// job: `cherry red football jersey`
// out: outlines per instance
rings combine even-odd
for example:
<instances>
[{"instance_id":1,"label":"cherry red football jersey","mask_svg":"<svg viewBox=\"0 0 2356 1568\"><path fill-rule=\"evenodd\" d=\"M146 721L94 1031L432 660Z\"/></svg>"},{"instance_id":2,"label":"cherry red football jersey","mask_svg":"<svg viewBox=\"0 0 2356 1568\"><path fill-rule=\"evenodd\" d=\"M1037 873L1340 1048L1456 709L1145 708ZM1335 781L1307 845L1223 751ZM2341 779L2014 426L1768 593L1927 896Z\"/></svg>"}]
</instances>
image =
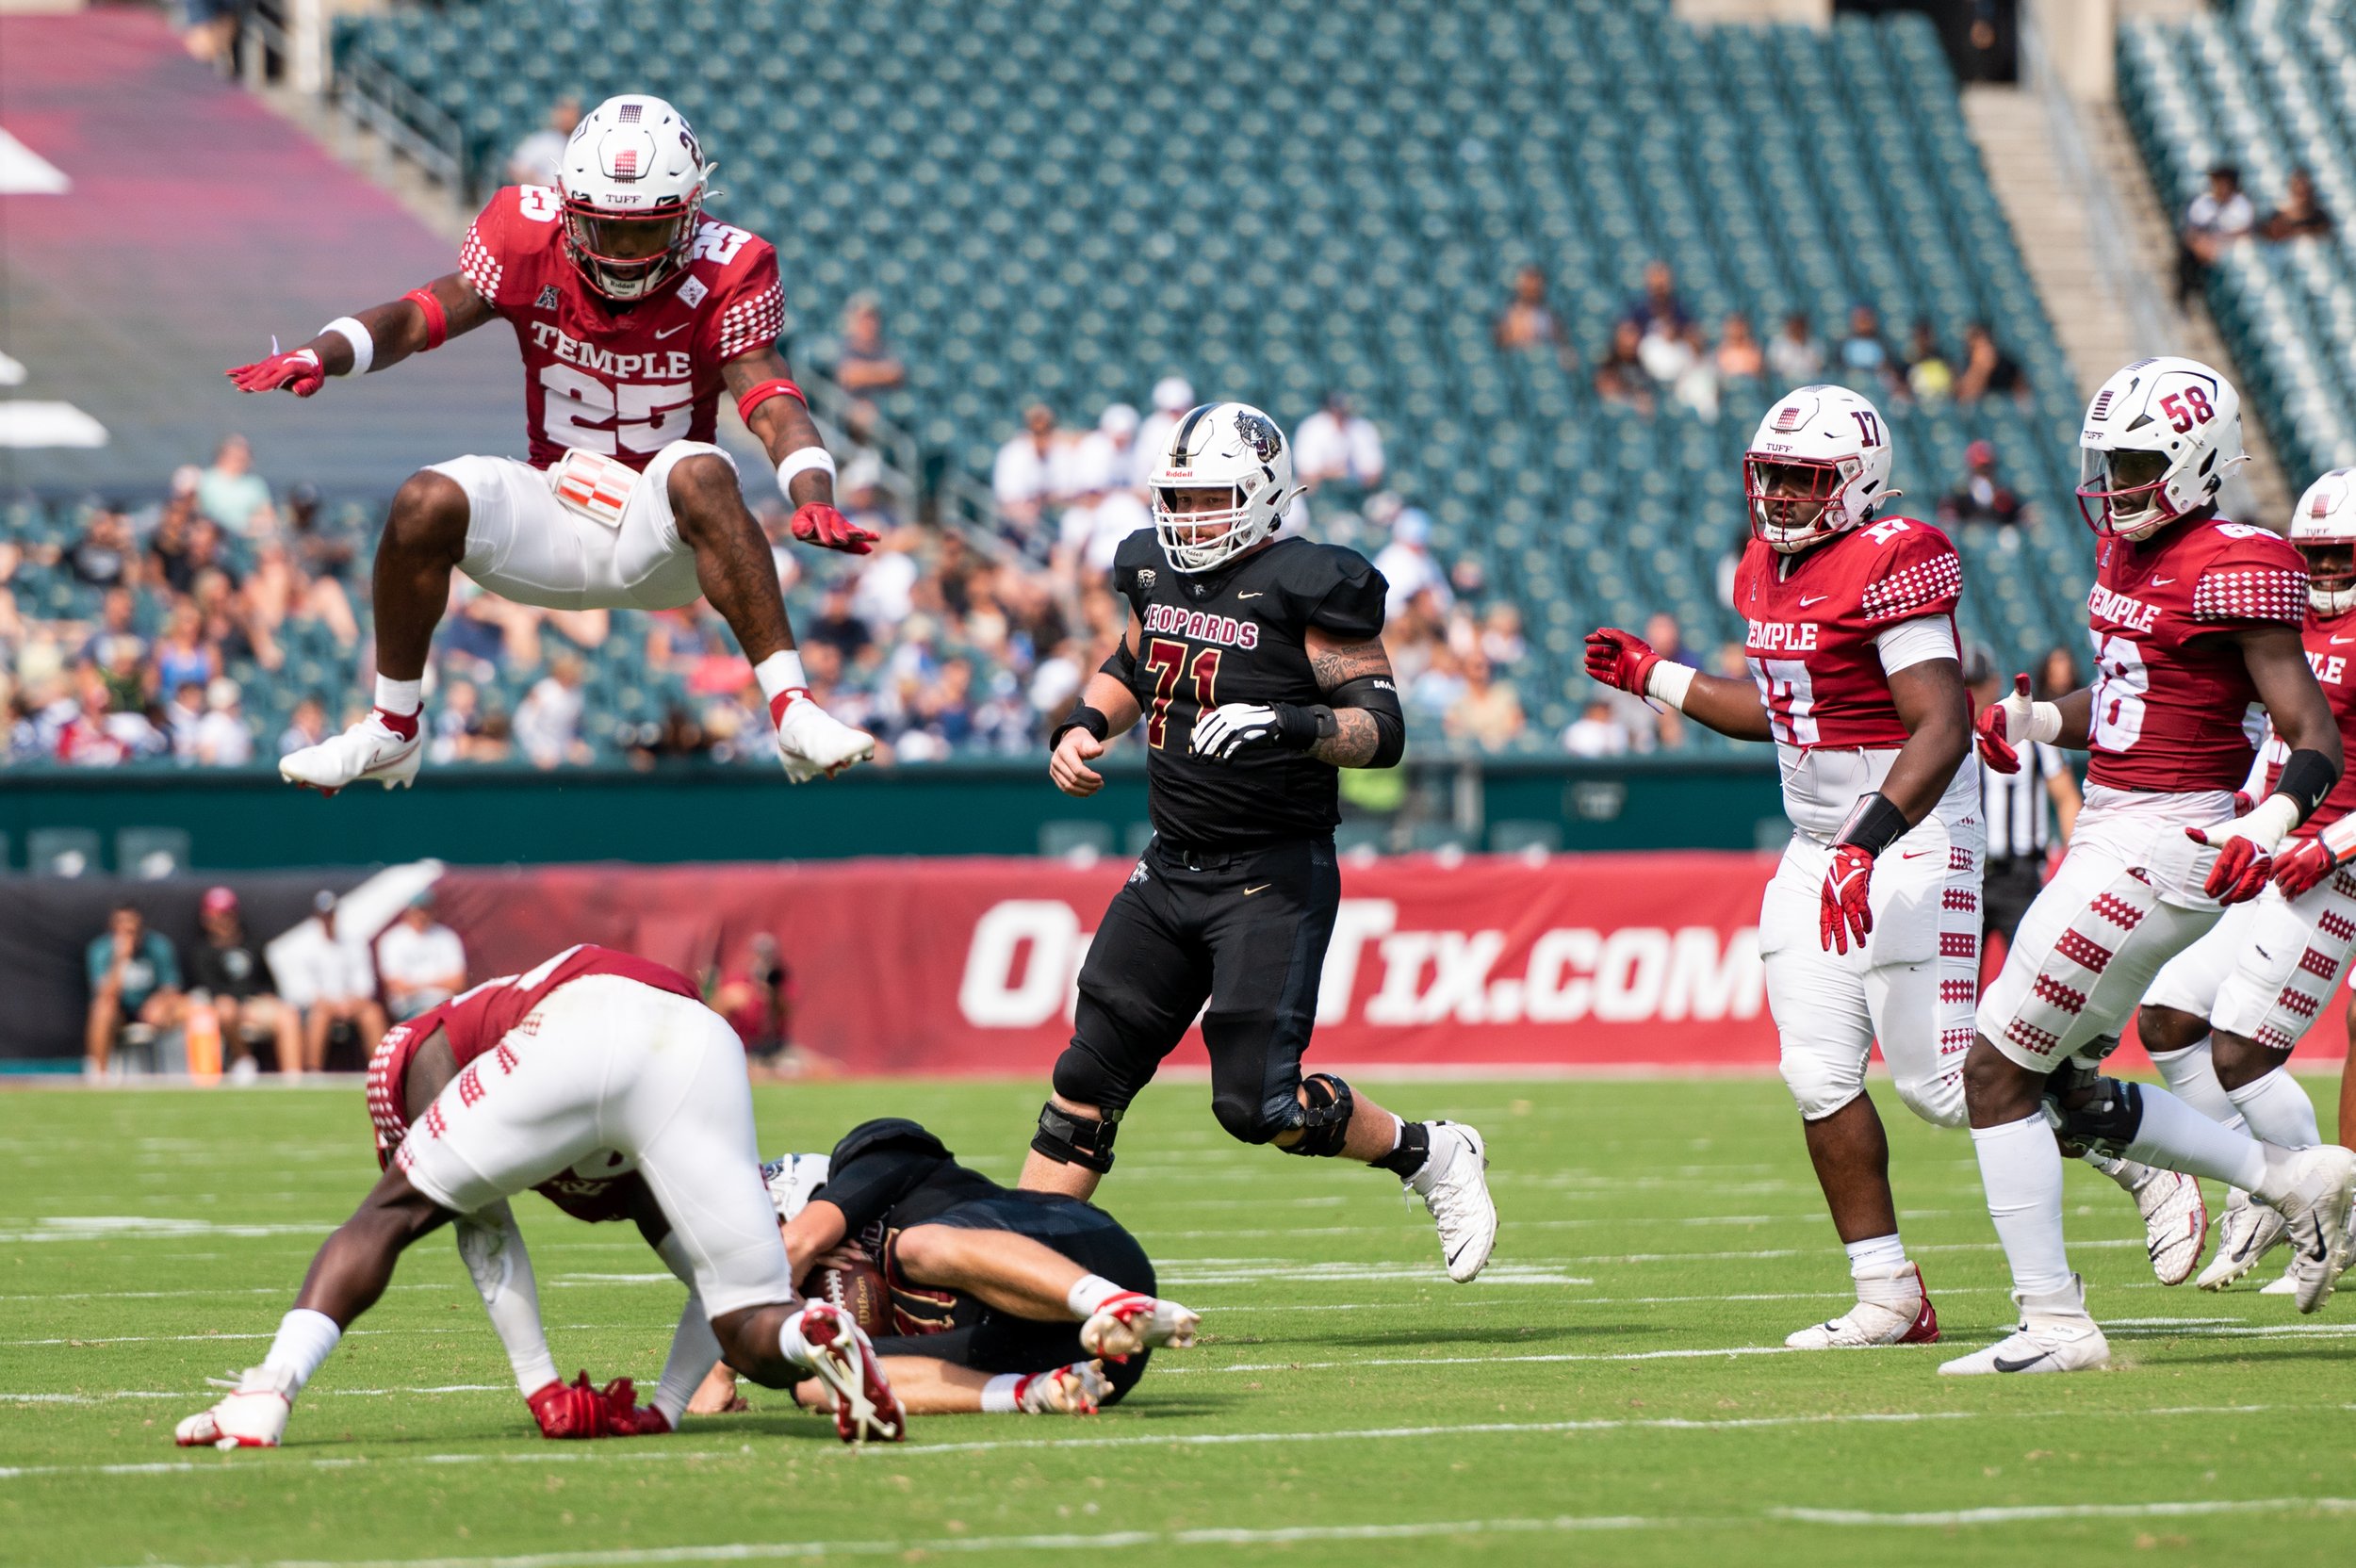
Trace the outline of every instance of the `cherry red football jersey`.
<instances>
[{"instance_id":1,"label":"cherry red football jersey","mask_svg":"<svg viewBox=\"0 0 2356 1568\"><path fill-rule=\"evenodd\" d=\"M617 308L592 290L564 252L560 195L548 187L522 186L500 188L475 220L462 246L460 271L476 292L515 326L524 363L531 462L545 468L573 447L609 454L641 470L660 449L679 439L712 440L724 363L748 351L772 347L783 329L783 300L774 248L747 231L706 218L699 224L689 264L658 293L628 309Z\"/></svg>"},{"instance_id":2,"label":"cherry red football jersey","mask_svg":"<svg viewBox=\"0 0 2356 1568\"><path fill-rule=\"evenodd\" d=\"M1941 617L1951 629L1962 584L1962 564L1951 542L1935 527L1912 518L1891 517L1854 529L1800 554L1783 557L1755 538L1743 553L1735 586L1736 608L1745 620L1747 662L1768 712L1777 743L1801 749L1885 749L1901 747L1908 737L1890 694L1874 639L1900 622L1929 616Z\"/></svg>"},{"instance_id":3,"label":"cherry red football jersey","mask_svg":"<svg viewBox=\"0 0 2356 1568\"><path fill-rule=\"evenodd\" d=\"M2263 727L2263 712L2233 630L2262 625L2302 626L2308 611L2305 562L2285 540L2260 527L2211 520L2170 526L2145 542L2105 537L2098 547L2098 578L2086 600L2096 666L2088 743L2088 783L2144 793L2233 790L2246 780Z\"/></svg>"},{"instance_id":4,"label":"cherry red football jersey","mask_svg":"<svg viewBox=\"0 0 2356 1568\"><path fill-rule=\"evenodd\" d=\"M2338 724L2346 751L2356 756L2356 612L2325 618L2318 617L2310 606L2303 622L2302 638L2307 658ZM2356 808L2356 768L2345 769L2331 792L2292 837L2311 838ZM2262 793L2273 792L2288 750L2269 730L2266 745L2267 763Z\"/></svg>"}]
</instances>

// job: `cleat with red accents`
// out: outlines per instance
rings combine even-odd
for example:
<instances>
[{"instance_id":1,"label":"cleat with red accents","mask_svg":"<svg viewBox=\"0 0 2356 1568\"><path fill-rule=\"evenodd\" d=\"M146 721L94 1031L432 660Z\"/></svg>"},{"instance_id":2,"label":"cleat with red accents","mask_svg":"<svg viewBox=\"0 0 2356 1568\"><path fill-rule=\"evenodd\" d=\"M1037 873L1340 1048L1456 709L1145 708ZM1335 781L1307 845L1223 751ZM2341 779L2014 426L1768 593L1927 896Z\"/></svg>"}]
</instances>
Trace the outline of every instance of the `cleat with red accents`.
<instances>
[{"instance_id":1,"label":"cleat with red accents","mask_svg":"<svg viewBox=\"0 0 2356 1568\"><path fill-rule=\"evenodd\" d=\"M1113 1389L1100 1361L1088 1361L1025 1377L1015 1388L1016 1408L1023 1413L1055 1413L1072 1415L1092 1415L1099 1412L1103 1400Z\"/></svg>"},{"instance_id":2,"label":"cleat with red accents","mask_svg":"<svg viewBox=\"0 0 2356 1568\"><path fill-rule=\"evenodd\" d=\"M1181 1305L1135 1292L1124 1292L1106 1299L1081 1327L1079 1337L1083 1348L1094 1356L1119 1360L1153 1348L1188 1348L1195 1343L1200 1315Z\"/></svg>"},{"instance_id":3,"label":"cleat with red accents","mask_svg":"<svg viewBox=\"0 0 2356 1568\"><path fill-rule=\"evenodd\" d=\"M1855 1277L1857 1299L1849 1312L1837 1318L1792 1333L1785 1344L1794 1349L1857 1348L1935 1343L1940 1338L1938 1318L1917 1265L1910 1261Z\"/></svg>"},{"instance_id":4,"label":"cleat with red accents","mask_svg":"<svg viewBox=\"0 0 2356 1568\"><path fill-rule=\"evenodd\" d=\"M175 1442L182 1446L211 1446L224 1450L241 1447L278 1447L290 1416L291 1399L297 1388L294 1373L258 1366L245 1371L235 1390L210 1409L182 1420L175 1429Z\"/></svg>"},{"instance_id":5,"label":"cleat with red accents","mask_svg":"<svg viewBox=\"0 0 2356 1568\"><path fill-rule=\"evenodd\" d=\"M907 1428L905 1413L865 1335L846 1313L824 1302L810 1302L794 1321L809 1351L809 1369L831 1389L838 1433L845 1443L904 1441Z\"/></svg>"},{"instance_id":6,"label":"cleat with red accents","mask_svg":"<svg viewBox=\"0 0 2356 1568\"><path fill-rule=\"evenodd\" d=\"M279 772L286 781L332 796L345 787L366 780L376 780L387 789L411 787L423 761L424 739L417 714L391 715L376 709L352 727L316 745L302 748L279 760Z\"/></svg>"}]
</instances>

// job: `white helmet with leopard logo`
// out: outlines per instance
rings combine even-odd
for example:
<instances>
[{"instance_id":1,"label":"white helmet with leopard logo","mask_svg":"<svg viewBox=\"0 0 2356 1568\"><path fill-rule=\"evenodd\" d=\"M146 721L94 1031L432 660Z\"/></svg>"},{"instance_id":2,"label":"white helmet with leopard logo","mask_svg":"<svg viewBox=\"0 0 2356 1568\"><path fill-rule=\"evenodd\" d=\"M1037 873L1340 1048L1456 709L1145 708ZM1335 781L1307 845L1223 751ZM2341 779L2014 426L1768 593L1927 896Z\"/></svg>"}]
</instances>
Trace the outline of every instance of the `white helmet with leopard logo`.
<instances>
[{"instance_id":1,"label":"white helmet with leopard logo","mask_svg":"<svg viewBox=\"0 0 2356 1568\"><path fill-rule=\"evenodd\" d=\"M1206 572L1235 559L1272 536L1303 487L1296 482L1289 443L1274 420L1259 409L1236 401L1197 405L1178 419L1148 477L1155 531L1172 566L1186 573ZM1224 500L1200 509L1196 503L1211 499L1195 492L1222 491Z\"/></svg>"}]
</instances>

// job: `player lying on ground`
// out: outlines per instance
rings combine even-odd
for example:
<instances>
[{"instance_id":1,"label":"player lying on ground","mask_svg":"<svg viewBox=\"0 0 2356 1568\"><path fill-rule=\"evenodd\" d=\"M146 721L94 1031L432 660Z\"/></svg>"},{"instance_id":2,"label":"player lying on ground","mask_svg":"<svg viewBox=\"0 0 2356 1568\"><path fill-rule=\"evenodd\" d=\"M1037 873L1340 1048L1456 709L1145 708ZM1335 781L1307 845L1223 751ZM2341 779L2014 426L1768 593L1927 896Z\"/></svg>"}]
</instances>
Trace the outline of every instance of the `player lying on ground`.
<instances>
[{"instance_id":1,"label":"player lying on ground","mask_svg":"<svg viewBox=\"0 0 2356 1568\"><path fill-rule=\"evenodd\" d=\"M728 622L767 698L787 776L797 783L872 756L873 738L828 717L809 695L768 544L745 504L733 460L714 444L716 401L724 386L774 465L797 540L863 554L875 535L848 523L833 505L834 466L777 346L785 310L774 249L762 238L701 215L712 166L679 113L661 98L626 94L609 99L581 122L564 154L560 188L511 187L495 193L467 234L459 269L393 302L335 319L304 345L228 372L242 391L314 395L329 377L381 370L501 317L513 323L524 362L530 461L471 455L431 466L405 482L392 502L373 564L376 709L351 730L280 760L285 778L329 793L365 778L407 786L422 762L421 679L453 570L515 601L548 608L675 608L705 596Z\"/></svg>"},{"instance_id":2,"label":"player lying on ground","mask_svg":"<svg viewBox=\"0 0 2356 1568\"><path fill-rule=\"evenodd\" d=\"M2302 1149L2322 1142L2315 1105L2288 1069L2289 1054L2336 989L2356 942L2356 873L2343 869L2356 851L2356 776L2346 774L2275 858L2272 878L2256 898L2230 907L2208 933L2168 962L2151 984L2137 1018L2138 1037L2175 1095L2215 1119L2271 1144ZM2317 478L2295 510L2289 541L2308 564L2307 605L2301 633L2305 656L2331 707L2346 751L2356 726L2356 684L2349 680L2356 605L2356 470L2339 469ZM2288 1234L2284 1217L2234 1187L2219 1225L2217 1255L2198 1280L2203 1289L2221 1290L2242 1277ZM2270 738L2243 793L2251 801L2266 799L2276 788L2286 751ZM2266 1291L2286 1295L2296 1290L2296 1270L2288 1270Z\"/></svg>"},{"instance_id":3,"label":"player lying on ground","mask_svg":"<svg viewBox=\"0 0 2356 1568\"><path fill-rule=\"evenodd\" d=\"M1104 916L1079 975L1074 1037L1055 1067L1021 1185L1087 1199L1110 1167L1119 1121L1200 1013L1211 1061L1214 1116L1234 1137L1298 1155L1348 1158L1390 1171L1426 1201L1452 1280L1470 1281L1488 1261L1497 1226L1480 1134L1451 1121L1407 1123L1329 1073L1301 1076L1341 886L1333 840L1340 767L1395 767L1405 746L1403 715L1381 639L1387 585L1366 559L1346 548L1275 535L1300 492L1284 434L1264 412L1233 402L1199 405L1174 425L1149 478L1155 526L1121 543L1111 579L1130 609L1126 634L1052 738L1051 779L1066 793L1085 797L1104 783L1091 765L1109 739L1144 721L1153 841Z\"/></svg>"},{"instance_id":4,"label":"player lying on ground","mask_svg":"<svg viewBox=\"0 0 2356 1568\"><path fill-rule=\"evenodd\" d=\"M181 1446L276 1446L295 1398L352 1321L379 1299L403 1250L444 1224L467 1217L460 1247L495 1315L535 1310L527 1258L504 1199L581 1170L606 1180L635 1172L671 1231L708 1343L765 1386L782 1387L814 1375L837 1391L836 1428L845 1441L901 1439L906 1421L859 1328L830 1304L798 1302L761 1177L742 1046L726 1023L698 1002L694 982L662 966L599 947L574 946L524 974L493 980L387 1033L371 1073L370 1111L387 1153L385 1173L354 1215L320 1249L265 1359L218 1405L178 1424ZM562 1388L542 1347L543 1365L517 1371L544 1429L639 1423L627 1389Z\"/></svg>"},{"instance_id":5,"label":"player lying on ground","mask_svg":"<svg viewBox=\"0 0 2356 1568\"><path fill-rule=\"evenodd\" d=\"M2064 1247L2062 1169L2053 1136L2229 1184L2281 1211L2299 1248L2297 1304L2311 1313L2329 1299L2345 1259L2356 1153L2335 1146L2293 1151L2219 1125L2167 1090L2100 1077L2099 1061L2163 967L2265 886L2278 844L2331 795L2344 770L2340 730L2301 647L2308 575L2297 550L2270 531L2217 518L2218 486L2243 456L2237 392L2210 367L2166 356L2127 366L2099 388L2084 421L2081 507L2098 536L2098 574L2087 601L2098 672L2095 684L2053 703L2032 703L2026 683L1980 716L1982 754L2002 772L2019 766L2011 741L2021 736L2090 751L2086 802L2061 865L2030 906L2001 972L1981 1001L1965 1077L1976 1156L2022 1315L2018 1331L1995 1346L1941 1366L1949 1374L2066 1371L2104 1364L2109 1352ZM2255 756L2243 719L2261 704L2289 754L2266 800L2235 818L2233 793Z\"/></svg>"},{"instance_id":6,"label":"player lying on ground","mask_svg":"<svg viewBox=\"0 0 2356 1568\"><path fill-rule=\"evenodd\" d=\"M1669 661L1626 631L1603 628L1587 638L1589 674L1603 683L1663 702L1721 734L1776 743L1792 836L1763 900L1759 929L1783 1075L1797 1103L1811 1161L1847 1253L1858 1299L1845 1315L1788 1336L1798 1349L1935 1342L1938 1315L1900 1235L1885 1130L1863 1082L1876 1038L1902 1102L1930 1124L1957 1128L1966 1120L1962 1070L1976 988L1984 843L1977 767L1965 768L1972 732L1953 621L1963 572L1951 542L1926 522L1874 514L1890 496L1891 448L1878 410L1857 393L1818 384L1788 393L1764 416L1742 461L1752 533L1734 587L1746 629L1750 681L1718 678ZM2181 1235L2184 1208L2199 1209L2197 1183L2138 1168L2127 1179L2148 1220ZM2189 1275L2198 1246L2171 1264Z\"/></svg>"},{"instance_id":7,"label":"player lying on ground","mask_svg":"<svg viewBox=\"0 0 2356 1568\"><path fill-rule=\"evenodd\" d=\"M912 1121L883 1119L854 1128L828 1155L794 1154L764 1167L793 1266L814 1298L821 1295L812 1279L840 1266L873 1307L874 1348L909 1413L1088 1413L1121 1400L1142 1377L1154 1347L1187 1348L1195 1342L1198 1315L1174 1302L1155 1299L1156 1275L1142 1248L1112 1217L1088 1203L1055 1194L1007 1189L959 1164L936 1135ZM698 1413L729 1408L734 1376L723 1365L688 1409ZM835 1396L814 1378L792 1390L797 1403L827 1409Z\"/></svg>"}]
</instances>

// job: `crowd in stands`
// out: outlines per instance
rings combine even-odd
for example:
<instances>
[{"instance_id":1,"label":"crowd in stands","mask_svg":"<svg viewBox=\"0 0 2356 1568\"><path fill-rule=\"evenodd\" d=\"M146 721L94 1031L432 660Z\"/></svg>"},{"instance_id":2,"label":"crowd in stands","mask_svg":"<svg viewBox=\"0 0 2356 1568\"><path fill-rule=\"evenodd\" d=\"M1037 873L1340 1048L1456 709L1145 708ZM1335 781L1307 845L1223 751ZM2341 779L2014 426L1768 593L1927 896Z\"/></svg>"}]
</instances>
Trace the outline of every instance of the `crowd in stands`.
<instances>
[{"instance_id":1,"label":"crowd in stands","mask_svg":"<svg viewBox=\"0 0 2356 1568\"><path fill-rule=\"evenodd\" d=\"M2329 238L2334 231L2334 220L2318 198L2311 172L2302 168L2290 172L2282 202L2261 219L2251 199L2243 188L2240 171L2231 164L2218 164L2208 171L2207 187L2187 204L2179 221L2175 300L2180 310L2204 283L2209 270L2230 247L2253 239L2276 245L2302 238Z\"/></svg>"}]
</instances>

